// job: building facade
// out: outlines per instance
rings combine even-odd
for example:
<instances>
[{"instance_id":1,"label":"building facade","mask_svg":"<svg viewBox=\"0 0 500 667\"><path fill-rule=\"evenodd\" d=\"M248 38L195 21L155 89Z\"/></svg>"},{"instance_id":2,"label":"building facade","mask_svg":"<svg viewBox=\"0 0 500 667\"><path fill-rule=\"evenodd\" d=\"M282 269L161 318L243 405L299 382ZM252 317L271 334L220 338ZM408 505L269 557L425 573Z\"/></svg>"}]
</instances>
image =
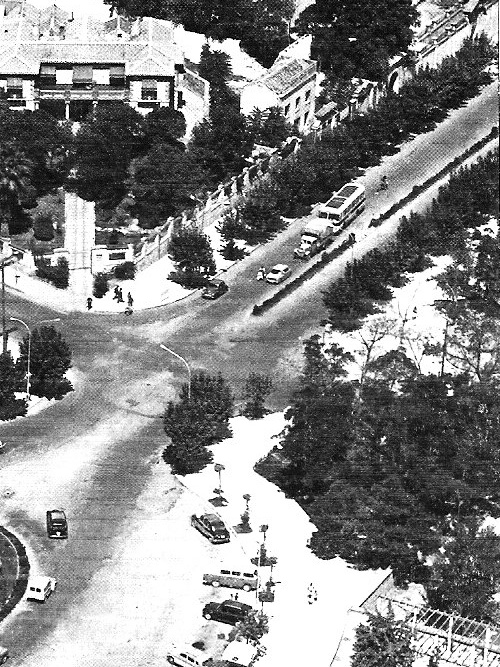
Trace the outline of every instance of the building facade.
<instances>
[{"instance_id":1,"label":"building facade","mask_svg":"<svg viewBox=\"0 0 500 667\"><path fill-rule=\"evenodd\" d=\"M301 132L308 133L313 125L316 93L316 83L317 79L316 62L308 59L280 57L266 74L243 87L240 98L240 106L243 114L248 115L255 109L264 111L273 107L279 107L288 123Z\"/></svg>"},{"instance_id":2,"label":"building facade","mask_svg":"<svg viewBox=\"0 0 500 667\"><path fill-rule=\"evenodd\" d=\"M208 114L208 83L197 76L197 85L193 86L181 51L174 41L173 26L170 22L149 18L130 20L117 16L106 21L99 21L87 16L75 16L53 5L44 9L38 9L25 2L10 0L2 4L0 0L0 88L5 91L11 108L45 109L58 118L79 120L98 104L120 101L126 102L143 114L163 105L183 111L189 124L190 109L186 104L184 82L187 73L188 85L186 93L198 118Z\"/></svg>"}]
</instances>

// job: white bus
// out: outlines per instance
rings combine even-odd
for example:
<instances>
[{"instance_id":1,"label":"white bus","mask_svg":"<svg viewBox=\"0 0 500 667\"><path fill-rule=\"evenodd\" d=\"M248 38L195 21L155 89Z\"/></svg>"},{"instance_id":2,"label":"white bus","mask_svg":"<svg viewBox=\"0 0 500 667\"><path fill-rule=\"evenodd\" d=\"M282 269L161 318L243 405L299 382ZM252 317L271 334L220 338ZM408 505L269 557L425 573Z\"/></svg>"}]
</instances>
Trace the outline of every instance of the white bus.
<instances>
[{"instance_id":1,"label":"white bus","mask_svg":"<svg viewBox=\"0 0 500 667\"><path fill-rule=\"evenodd\" d=\"M365 187L357 183L350 183L345 185L338 191L324 204L320 208L319 213L319 217L330 221L336 226L343 229L365 209Z\"/></svg>"}]
</instances>

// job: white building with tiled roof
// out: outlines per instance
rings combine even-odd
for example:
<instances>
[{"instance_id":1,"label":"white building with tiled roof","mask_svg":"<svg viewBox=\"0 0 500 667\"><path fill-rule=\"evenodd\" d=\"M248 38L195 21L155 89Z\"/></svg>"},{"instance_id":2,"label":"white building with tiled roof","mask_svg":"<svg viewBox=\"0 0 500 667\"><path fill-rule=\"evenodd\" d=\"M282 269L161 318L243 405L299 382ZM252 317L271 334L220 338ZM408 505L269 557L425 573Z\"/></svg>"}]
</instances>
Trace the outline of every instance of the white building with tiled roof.
<instances>
[{"instance_id":1,"label":"white building with tiled roof","mask_svg":"<svg viewBox=\"0 0 500 667\"><path fill-rule=\"evenodd\" d=\"M186 71L183 53L175 42L173 25L166 21L150 18L132 20L116 17L101 21L85 16L76 16L53 5L42 10L22 1L0 0L0 88L6 91L11 108L46 109L59 118L80 119L97 104L113 101L125 101L138 110L145 113L161 105L183 110L189 128L208 114L208 83L194 73Z\"/></svg>"},{"instance_id":2,"label":"white building with tiled roof","mask_svg":"<svg viewBox=\"0 0 500 667\"><path fill-rule=\"evenodd\" d=\"M294 126L300 131L305 133L309 131L314 119L314 112L317 74L315 61L307 59L282 57L277 60L268 72L258 79L243 87L240 98L240 105L242 113L248 115L255 109L264 111L272 107L280 107L288 123Z\"/></svg>"}]
</instances>

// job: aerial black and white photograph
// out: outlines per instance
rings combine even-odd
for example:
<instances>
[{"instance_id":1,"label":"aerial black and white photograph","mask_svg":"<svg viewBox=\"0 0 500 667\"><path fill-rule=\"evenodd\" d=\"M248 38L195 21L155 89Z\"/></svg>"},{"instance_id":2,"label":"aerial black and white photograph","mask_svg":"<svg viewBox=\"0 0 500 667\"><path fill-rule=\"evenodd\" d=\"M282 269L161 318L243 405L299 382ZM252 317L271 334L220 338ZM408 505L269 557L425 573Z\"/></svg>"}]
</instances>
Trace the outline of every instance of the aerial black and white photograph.
<instances>
[{"instance_id":1,"label":"aerial black and white photograph","mask_svg":"<svg viewBox=\"0 0 500 667\"><path fill-rule=\"evenodd\" d=\"M0 665L24 667L500 667L500 254L499 235L499 0L0 0Z\"/></svg>"}]
</instances>

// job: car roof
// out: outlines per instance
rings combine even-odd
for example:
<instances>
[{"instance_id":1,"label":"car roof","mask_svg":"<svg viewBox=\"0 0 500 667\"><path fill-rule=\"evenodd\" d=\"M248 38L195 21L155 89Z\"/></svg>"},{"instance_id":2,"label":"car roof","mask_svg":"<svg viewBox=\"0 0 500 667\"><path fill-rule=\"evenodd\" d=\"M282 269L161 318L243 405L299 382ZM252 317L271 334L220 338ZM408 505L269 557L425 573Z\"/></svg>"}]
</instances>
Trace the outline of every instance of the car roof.
<instances>
[{"instance_id":1,"label":"car roof","mask_svg":"<svg viewBox=\"0 0 500 667\"><path fill-rule=\"evenodd\" d=\"M222 604L229 607L237 608L245 611L250 610L253 608L251 606L245 603L233 600L234 599L228 599L230 600L225 600Z\"/></svg>"},{"instance_id":2,"label":"car roof","mask_svg":"<svg viewBox=\"0 0 500 667\"><path fill-rule=\"evenodd\" d=\"M289 269L288 265L282 264L277 264L270 270L273 271L282 271L287 270Z\"/></svg>"},{"instance_id":3,"label":"car roof","mask_svg":"<svg viewBox=\"0 0 500 667\"><path fill-rule=\"evenodd\" d=\"M207 514L203 515L206 520L213 522L217 522L222 523L222 521L219 516L218 516L215 514Z\"/></svg>"},{"instance_id":4,"label":"car roof","mask_svg":"<svg viewBox=\"0 0 500 667\"><path fill-rule=\"evenodd\" d=\"M224 284L224 282L222 279L216 278L213 278L209 279L209 285L215 285Z\"/></svg>"},{"instance_id":5,"label":"car roof","mask_svg":"<svg viewBox=\"0 0 500 667\"><path fill-rule=\"evenodd\" d=\"M64 511L60 510L52 510L51 509L50 514L52 517L53 518L65 518L65 514Z\"/></svg>"},{"instance_id":6,"label":"car roof","mask_svg":"<svg viewBox=\"0 0 500 667\"><path fill-rule=\"evenodd\" d=\"M36 575L29 578L29 584L30 586L39 587L41 588L45 586L49 583L51 582L51 578L47 576L40 575Z\"/></svg>"}]
</instances>

